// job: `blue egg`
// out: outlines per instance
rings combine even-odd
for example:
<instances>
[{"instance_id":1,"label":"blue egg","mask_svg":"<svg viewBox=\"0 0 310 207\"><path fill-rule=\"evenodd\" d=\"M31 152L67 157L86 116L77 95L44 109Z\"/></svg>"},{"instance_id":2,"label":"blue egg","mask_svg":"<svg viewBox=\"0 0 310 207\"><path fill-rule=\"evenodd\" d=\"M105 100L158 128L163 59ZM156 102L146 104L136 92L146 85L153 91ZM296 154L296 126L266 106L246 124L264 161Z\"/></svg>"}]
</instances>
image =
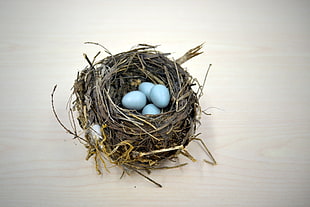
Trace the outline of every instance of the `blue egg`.
<instances>
[{"instance_id":1,"label":"blue egg","mask_svg":"<svg viewBox=\"0 0 310 207\"><path fill-rule=\"evenodd\" d=\"M143 82L139 85L139 89L138 87L139 91L140 91L144 93L149 101L150 101L150 94L152 87L153 89L154 84L150 82Z\"/></svg>"},{"instance_id":2,"label":"blue egg","mask_svg":"<svg viewBox=\"0 0 310 207\"><path fill-rule=\"evenodd\" d=\"M122 98L122 104L125 108L130 109L140 110L145 106L147 101L146 98L145 94L139 91L132 91L128 93Z\"/></svg>"},{"instance_id":3,"label":"blue egg","mask_svg":"<svg viewBox=\"0 0 310 207\"><path fill-rule=\"evenodd\" d=\"M153 87L150 94L150 98L153 104L160 108L164 108L167 107L170 101L170 94L168 88L163 85L159 84Z\"/></svg>"},{"instance_id":4,"label":"blue egg","mask_svg":"<svg viewBox=\"0 0 310 207\"><path fill-rule=\"evenodd\" d=\"M153 104L149 104L147 105L143 108L142 113L144 115L148 114L155 115L160 113L160 109L158 108Z\"/></svg>"}]
</instances>

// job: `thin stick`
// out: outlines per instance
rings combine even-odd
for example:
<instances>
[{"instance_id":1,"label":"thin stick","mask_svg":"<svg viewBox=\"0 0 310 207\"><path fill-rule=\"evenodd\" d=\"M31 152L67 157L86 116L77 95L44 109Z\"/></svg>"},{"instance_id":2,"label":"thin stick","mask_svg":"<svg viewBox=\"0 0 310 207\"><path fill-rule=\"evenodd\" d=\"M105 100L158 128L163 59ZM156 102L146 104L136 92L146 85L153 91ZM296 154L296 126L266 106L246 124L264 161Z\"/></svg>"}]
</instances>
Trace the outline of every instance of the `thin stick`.
<instances>
[{"instance_id":1,"label":"thin stick","mask_svg":"<svg viewBox=\"0 0 310 207\"><path fill-rule=\"evenodd\" d=\"M209 71L212 65L213 64L209 64L209 66L204 77L203 84L200 86L197 92L198 95L198 91L200 92L198 96L198 99L203 96L203 90L205 86L206 82L206 80L208 76Z\"/></svg>"},{"instance_id":2,"label":"thin stick","mask_svg":"<svg viewBox=\"0 0 310 207\"><path fill-rule=\"evenodd\" d=\"M55 109L54 102L54 94L56 90L57 86L58 85L55 85L52 92L51 96L51 100L52 110L55 117L58 122L62 127L63 129L64 127L65 131L67 131L69 134L74 135L74 138L78 138L86 142L87 141L83 138L77 135L77 133L75 133L70 130L62 123L57 114Z\"/></svg>"},{"instance_id":3,"label":"thin stick","mask_svg":"<svg viewBox=\"0 0 310 207\"><path fill-rule=\"evenodd\" d=\"M91 67L92 68L93 68L93 64L92 63L89 59L87 55L84 53L83 55L84 57Z\"/></svg>"},{"instance_id":4,"label":"thin stick","mask_svg":"<svg viewBox=\"0 0 310 207\"><path fill-rule=\"evenodd\" d=\"M212 162L212 163L208 161L204 160L204 161L213 165L216 165L217 163L213 156L202 139L198 138L192 138L192 140L195 140L200 141L207 153L210 158L211 158Z\"/></svg>"},{"instance_id":5,"label":"thin stick","mask_svg":"<svg viewBox=\"0 0 310 207\"><path fill-rule=\"evenodd\" d=\"M181 152L181 154L190 159L191 161L196 162L197 160L184 148Z\"/></svg>"},{"instance_id":6,"label":"thin stick","mask_svg":"<svg viewBox=\"0 0 310 207\"><path fill-rule=\"evenodd\" d=\"M152 151L143 153L144 152L140 152L139 155L139 157L143 157L143 156L155 154L165 152L176 150L183 150L184 148L184 146L182 145L178 146L177 146L169 148L157 150Z\"/></svg>"},{"instance_id":7,"label":"thin stick","mask_svg":"<svg viewBox=\"0 0 310 207\"><path fill-rule=\"evenodd\" d=\"M92 44L97 45L103 48L105 52L111 56L115 62L116 62L116 61L113 56L113 55L107 48L102 45L98 43L92 42L84 42L84 44Z\"/></svg>"},{"instance_id":8,"label":"thin stick","mask_svg":"<svg viewBox=\"0 0 310 207\"><path fill-rule=\"evenodd\" d=\"M92 66L94 64L96 59L99 55L101 52L99 51L94 57L92 62Z\"/></svg>"},{"instance_id":9,"label":"thin stick","mask_svg":"<svg viewBox=\"0 0 310 207\"><path fill-rule=\"evenodd\" d=\"M182 167L188 164L189 163L184 163L174 166L169 166L157 167L151 168L155 170L160 169L173 169L177 168Z\"/></svg>"},{"instance_id":10,"label":"thin stick","mask_svg":"<svg viewBox=\"0 0 310 207\"><path fill-rule=\"evenodd\" d=\"M156 185L161 188L163 186L152 179L138 171L139 170L134 169L133 170L143 177L145 178Z\"/></svg>"},{"instance_id":11,"label":"thin stick","mask_svg":"<svg viewBox=\"0 0 310 207\"><path fill-rule=\"evenodd\" d=\"M157 130L157 128L149 122L141 118L140 118L137 116L131 113L129 115L141 121L142 121L150 126L155 130Z\"/></svg>"}]
</instances>

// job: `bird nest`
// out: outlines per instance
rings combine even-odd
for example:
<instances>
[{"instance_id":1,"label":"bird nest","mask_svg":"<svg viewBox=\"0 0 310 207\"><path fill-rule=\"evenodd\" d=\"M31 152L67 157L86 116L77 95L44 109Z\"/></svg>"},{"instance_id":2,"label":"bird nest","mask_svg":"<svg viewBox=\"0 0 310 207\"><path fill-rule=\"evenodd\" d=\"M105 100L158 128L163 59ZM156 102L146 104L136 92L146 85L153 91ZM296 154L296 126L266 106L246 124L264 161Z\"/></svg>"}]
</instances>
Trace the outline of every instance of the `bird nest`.
<instances>
[{"instance_id":1,"label":"bird nest","mask_svg":"<svg viewBox=\"0 0 310 207\"><path fill-rule=\"evenodd\" d=\"M168 53L159 52L156 46L142 44L131 50L114 55L102 46L109 55L103 59L96 62L97 54L92 62L84 55L89 65L78 73L73 88L74 99L70 108L71 116L76 110L78 123L83 130L83 137L77 133L75 123L72 130L67 129L60 121L55 113L57 119L66 130L81 140L88 150L87 159L94 157L96 169L100 175L104 168L108 171L107 162L122 167L124 172L134 171L161 187L161 185L145 175L142 171L149 173L152 169L172 168L179 167L186 164L165 166L167 160L173 161L180 154L184 155L194 161L194 159L185 147L193 140L199 140L213 162L205 161L212 164L216 163L203 141L197 137L196 131L201 113L199 102L204 84L201 85L180 65L193 57L200 54L201 45L188 51L185 55L175 61L168 58ZM142 115L140 111L127 109L122 106L121 98L127 93L136 89L141 82L150 82L165 85L169 90L171 97L169 104L159 115ZM101 131L94 130L93 125L99 125ZM197 91L192 90L194 85L199 86ZM52 102L54 112L54 106Z\"/></svg>"}]
</instances>

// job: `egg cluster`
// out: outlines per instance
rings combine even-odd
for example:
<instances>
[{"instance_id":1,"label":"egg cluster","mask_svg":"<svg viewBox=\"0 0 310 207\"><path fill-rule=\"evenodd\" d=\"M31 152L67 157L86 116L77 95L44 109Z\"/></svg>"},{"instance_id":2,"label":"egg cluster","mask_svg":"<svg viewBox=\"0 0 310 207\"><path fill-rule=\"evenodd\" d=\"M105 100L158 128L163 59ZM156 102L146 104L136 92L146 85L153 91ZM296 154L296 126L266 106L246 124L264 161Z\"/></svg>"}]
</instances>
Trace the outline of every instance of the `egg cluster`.
<instances>
[{"instance_id":1,"label":"egg cluster","mask_svg":"<svg viewBox=\"0 0 310 207\"><path fill-rule=\"evenodd\" d=\"M170 99L170 94L168 89L166 86L159 84L154 84L150 82L142 82L136 91L132 91L126 94L122 99L122 104L126 109L142 110L142 114L144 115L148 114L155 115L160 113L160 109L168 106Z\"/></svg>"}]
</instances>

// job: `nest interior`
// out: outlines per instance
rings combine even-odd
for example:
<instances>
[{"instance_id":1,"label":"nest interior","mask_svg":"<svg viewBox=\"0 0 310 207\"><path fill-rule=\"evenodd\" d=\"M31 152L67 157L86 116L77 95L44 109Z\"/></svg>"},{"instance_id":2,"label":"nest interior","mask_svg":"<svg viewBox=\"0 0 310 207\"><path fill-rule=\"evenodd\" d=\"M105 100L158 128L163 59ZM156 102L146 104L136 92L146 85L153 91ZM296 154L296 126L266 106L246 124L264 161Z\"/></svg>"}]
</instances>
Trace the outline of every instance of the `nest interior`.
<instances>
[{"instance_id":1,"label":"nest interior","mask_svg":"<svg viewBox=\"0 0 310 207\"><path fill-rule=\"evenodd\" d=\"M172 160L180 153L192 158L185 148L196 137L195 133L200 114L199 95L191 87L197 83L192 77L180 64L200 53L201 45L191 50L183 56L175 61L168 58L168 54L157 51L156 46L144 45L139 45L132 50L114 55L110 55L99 61L91 61L87 58L90 65L79 72L73 88L73 93L76 98L73 102L73 110L78 112L78 123L85 132L85 145L88 150L88 158L94 156L97 170L101 172L102 165L106 168L106 160L121 167L125 170L148 170L161 167L164 160ZM164 85L169 89L171 97L169 105L159 115L142 115L139 111L122 108L121 101L122 97L130 91L137 90L138 85L145 81ZM101 134L94 134L91 125L98 124L101 128Z\"/></svg>"}]
</instances>

